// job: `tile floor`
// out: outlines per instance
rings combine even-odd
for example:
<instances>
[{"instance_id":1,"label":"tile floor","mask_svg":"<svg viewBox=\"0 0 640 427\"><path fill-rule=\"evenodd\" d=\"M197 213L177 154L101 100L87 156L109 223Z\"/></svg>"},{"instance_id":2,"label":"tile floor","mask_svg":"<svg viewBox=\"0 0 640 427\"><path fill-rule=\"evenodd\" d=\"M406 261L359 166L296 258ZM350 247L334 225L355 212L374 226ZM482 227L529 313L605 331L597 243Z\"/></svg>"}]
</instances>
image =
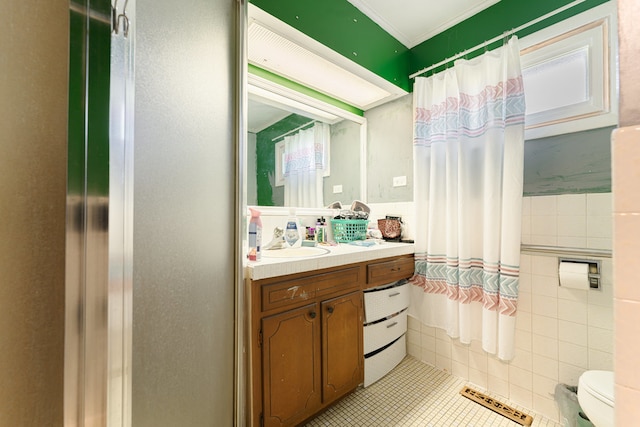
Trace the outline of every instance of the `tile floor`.
<instances>
[{"instance_id":1,"label":"tile floor","mask_svg":"<svg viewBox=\"0 0 640 427\"><path fill-rule=\"evenodd\" d=\"M465 381L421 362L409 355L389 374L368 388L360 388L305 425L311 427L329 426L336 427L356 426L369 427L375 426L400 427L418 426L423 427L508 427L520 425L460 395L459 392L465 384ZM499 398L502 402L534 417L533 427L561 427L560 425L529 410ZM493 397L497 397L483 390L475 388Z\"/></svg>"}]
</instances>

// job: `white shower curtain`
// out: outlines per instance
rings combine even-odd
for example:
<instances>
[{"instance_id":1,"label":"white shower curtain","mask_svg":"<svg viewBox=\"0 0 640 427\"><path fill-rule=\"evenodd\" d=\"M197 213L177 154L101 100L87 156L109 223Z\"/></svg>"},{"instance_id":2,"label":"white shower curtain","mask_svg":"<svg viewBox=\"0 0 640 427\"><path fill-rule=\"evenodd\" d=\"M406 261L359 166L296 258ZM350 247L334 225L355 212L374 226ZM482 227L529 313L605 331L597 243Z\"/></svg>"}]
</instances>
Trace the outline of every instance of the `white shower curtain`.
<instances>
[{"instance_id":1,"label":"white shower curtain","mask_svg":"<svg viewBox=\"0 0 640 427\"><path fill-rule=\"evenodd\" d=\"M502 47L471 60L458 60L453 68L427 78L416 77L414 92L414 159L416 219L416 273L413 279L411 313L425 324L445 329L448 335L465 343L480 339L484 350L506 361L513 358L519 274L523 177L524 122L525 103L517 39L514 37Z\"/></svg>"},{"instance_id":2,"label":"white shower curtain","mask_svg":"<svg viewBox=\"0 0 640 427\"><path fill-rule=\"evenodd\" d=\"M285 206L319 208L324 206L323 199L323 181L324 171L327 166L330 134L330 126L323 123L317 123L312 127L285 137L284 162L283 166Z\"/></svg>"}]
</instances>

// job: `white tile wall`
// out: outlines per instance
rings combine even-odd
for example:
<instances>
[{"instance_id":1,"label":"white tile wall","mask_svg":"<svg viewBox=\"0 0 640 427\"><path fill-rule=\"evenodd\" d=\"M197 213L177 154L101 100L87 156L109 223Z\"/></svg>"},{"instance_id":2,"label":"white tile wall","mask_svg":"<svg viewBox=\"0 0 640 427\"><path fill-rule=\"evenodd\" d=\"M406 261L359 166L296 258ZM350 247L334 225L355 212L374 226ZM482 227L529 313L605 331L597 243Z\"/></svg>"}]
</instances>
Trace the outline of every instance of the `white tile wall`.
<instances>
[{"instance_id":1,"label":"white tile wall","mask_svg":"<svg viewBox=\"0 0 640 427\"><path fill-rule=\"evenodd\" d=\"M523 206L522 242L531 244L612 249L612 204L611 193L595 193L590 194L526 197Z\"/></svg>"},{"instance_id":2,"label":"white tile wall","mask_svg":"<svg viewBox=\"0 0 640 427\"><path fill-rule=\"evenodd\" d=\"M602 290L585 291L559 288L558 283L558 257L521 254L520 292L516 322L516 356L508 364L484 353L477 341L467 347L447 337L444 331L423 325L412 317L409 321L409 354L555 420L559 419L557 406L553 398L554 387L560 382L576 385L581 373L589 369L613 370L613 272L611 259L602 260ZM525 197L523 201L522 243L611 249L612 199L610 193Z\"/></svg>"},{"instance_id":3,"label":"white tile wall","mask_svg":"<svg viewBox=\"0 0 640 427\"><path fill-rule=\"evenodd\" d=\"M370 216L370 220L377 224L377 219L384 219L386 215L401 216L403 221L403 239L414 239L415 237L413 225L415 222L414 202L398 202L396 203L372 203L367 205L371 208Z\"/></svg>"}]
</instances>

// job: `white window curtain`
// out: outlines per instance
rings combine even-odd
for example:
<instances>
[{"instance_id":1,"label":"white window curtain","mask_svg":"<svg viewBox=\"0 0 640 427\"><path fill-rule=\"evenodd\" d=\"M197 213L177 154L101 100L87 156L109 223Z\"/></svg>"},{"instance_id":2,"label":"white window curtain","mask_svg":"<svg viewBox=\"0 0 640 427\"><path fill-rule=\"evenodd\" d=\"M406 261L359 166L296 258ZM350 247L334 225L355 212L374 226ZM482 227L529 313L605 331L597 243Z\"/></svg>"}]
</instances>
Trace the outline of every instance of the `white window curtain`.
<instances>
[{"instance_id":1,"label":"white window curtain","mask_svg":"<svg viewBox=\"0 0 640 427\"><path fill-rule=\"evenodd\" d=\"M323 180L324 172L328 165L328 158L330 134L330 126L324 123L315 123L313 127L285 137L284 160L283 166L285 206L306 207L316 208L323 207Z\"/></svg>"},{"instance_id":2,"label":"white window curtain","mask_svg":"<svg viewBox=\"0 0 640 427\"><path fill-rule=\"evenodd\" d=\"M414 159L416 219L416 273L413 279L411 313L425 324L445 329L448 335L466 344L480 339L484 350L504 360L511 360L514 355L515 320L518 296L523 178L524 126L525 104L517 38L513 37L506 45L471 60L457 60L453 68L427 78L416 77L414 92Z\"/></svg>"}]
</instances>

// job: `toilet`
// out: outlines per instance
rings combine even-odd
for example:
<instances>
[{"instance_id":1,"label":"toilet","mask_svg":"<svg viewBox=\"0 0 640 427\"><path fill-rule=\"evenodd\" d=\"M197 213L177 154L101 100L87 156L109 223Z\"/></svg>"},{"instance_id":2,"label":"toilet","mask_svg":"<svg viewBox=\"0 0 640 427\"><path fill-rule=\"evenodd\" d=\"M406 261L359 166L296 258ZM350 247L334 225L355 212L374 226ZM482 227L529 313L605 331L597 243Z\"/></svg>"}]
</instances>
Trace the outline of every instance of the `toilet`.
<instances>
[{"instance_id":1,"label":"toilet","mask_svg":"<svg viewBox=\"0 0 640 427\"><path fill-rule=\"evenodd\" d=\"M578 387L578 401L583 411L592 423L597 427L614 427L614 373L611 371L590 370L585 372L580 376Z\"/></svg>"}]
</instances>

